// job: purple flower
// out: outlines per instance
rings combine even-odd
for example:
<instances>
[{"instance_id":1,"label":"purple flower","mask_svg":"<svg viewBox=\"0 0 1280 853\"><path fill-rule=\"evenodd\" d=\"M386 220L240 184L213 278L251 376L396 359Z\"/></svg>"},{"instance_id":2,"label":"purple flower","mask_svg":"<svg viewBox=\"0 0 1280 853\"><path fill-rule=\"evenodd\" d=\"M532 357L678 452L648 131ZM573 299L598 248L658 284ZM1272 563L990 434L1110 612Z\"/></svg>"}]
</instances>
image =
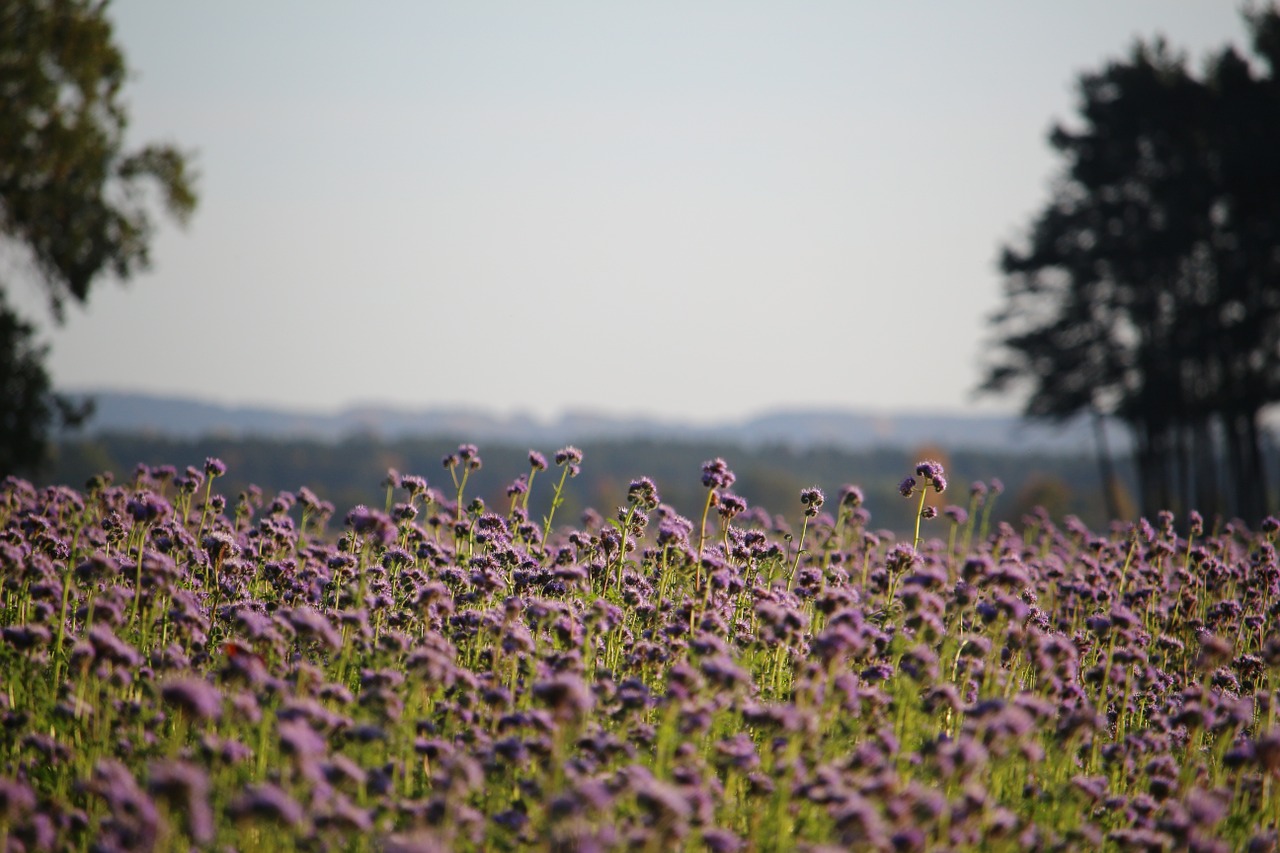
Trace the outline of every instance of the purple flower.
<instances>
[{"instance_id":1,"label":"purple flower","mask_svg":"<svg viewBox=\"0 0 1280 853\"><path fill-rule=\"evenodd\" d=\"M897 489L903 497L911 497L916 487L917 483L916 479L912 476L908 476L901 481Z\"/></svg>"},{"instance_id":2,"label":"purple flower","mask_svg":"<svg viewBox=\"0 0 1280 853\"><path fill-rule=\"evenodd\" d=\"M282 750L286 754L292 755L303 761L324 757L327 753L327 745L323 737L312 729L307 723L300 719L281 721L278 727L278 733Z\"/></svg>"},{"instance_id":3,"label":"purple flower","mask_svg":"<svg viewBox=\"0 0 1280 853\"><path fill-rule=\"evenodd\" d=\"M931 460L923 460L917 464L915 471L916 475L926 480L931 480L943 473L943 469L941 465L935 461Z\"/></svg>"},{"instance_id":4,"label":"purple flower","mask_svg":"<svg viewBox=\"0 0 1280 853\"><path fill-rule=\"evenodd\" d=\"M204 471L207 477L212 478L224 475L227 469L226 465L220 458L214 457L207 457L204 464Z\"/></svg>"},{"instance_id":5,"label":"purple flower","mask_svg":"<svg viewBox=\"0 0 1280 853\"><path fill-rule=\"evenodd\" d=\"M886 849L889 844L887 825L872 802L856 792L849 792L842 800L840 805L832 809L832 816L842 844L850 848L875 849Z\"/></svg>"},{"instance_id":6,"label":"purple flower","mask_svg":"<svg viewBox=\"0 0 1280 853\"><path fill-rule=\"evenodd\" d=\"M544 455L534 450L530 450L528 458L531 468L538 471L546 470L548 466Z\"/></svg>"},{"instance_id":7,"label":"purple flower","mask_svg":"<svg viewBox=\"0 0 1280 853\"><path fill-rule=\"evenodd\" d=\"M555 452L554 459L556 465L561 466L567 463L575 466L581 463L583 458L582 451L573 446L567 446Z\"/></svg>"},{"instance_id":8,"label":"purple flower","mask_svg":"<svg viewBox=\"0 0 1280 853\"><path fill-rule=\"evenodd\" d=\"M0 819L7 824L11 825L34 810L36 806L36 797L31 788L23 782L0 776Z\"/></svg>"},{"instance_id":9,"label":"purple flower","mask_svg":"<svg viewBox=\"0 0 1280 853\"><path fill-rule=\"evenodd\" d=\"M628 502L642 509L650 510L656 508L659 503L658 493L654 483L649 477L641 477L630 482L628 489Z\"/></svg>"},{"instance_id":10,"label":"purple flower","mask_svg":"<svg viewBox=\"0 0 1280 853\"><path fill-rule=\"evenodd\" d=\"M726 492L719 495L717 511L720 516L726 520L731 520L748 509L746 500L735 494Z\"/></svg>"},{"instance_id":11,"label":"purple flower","mask_svg":"<svg viewBox=\"0 0 1280 853\"><path fill-rule=\"evenodd\" d=\"M202 537L201 546L205 551L210 561L216 564L229 558L233 558L239 555L240 551L235 539L230 533L224 530L215 530Z\"/></svg>"},{"instance_id":12,"label":"purple flower","mask_svg":"<svg viewBox=\"0 0 1280 853\"><path fill-rule=\"evenodd\" d=\"M168 518L172 512L171 506L160 496L150 492L140 492L126 504L126 509L135 522L142 523L153 523Z\"/></svg>"},{"instance_id":13,"label":"purple flower","mask_svg":"<svg viewBox=\"0 0 1280 853\"><path fill-rule=\"evenodd\" d=\"M885 556L885 566L890 572L897 573L905 572L921 560L914 547L905 543L901 543L893 546Z\"/></svg>"},{"instance_id":14,"label":"purple flower","mask_svg":"<svg viewBox=\"0 0 1280 853\"><path fill-rule=\"evenodd\" d=\"M134 776L124 764L113 758L101 759L95 767L89 785L90 789L105 800L108 806L109 817L103 822L96 842L104 849L149 850L154 848L160 827L159 812L154 802L140 789Z\"/></svg>"},{"instance_id":15,"label":"purple flower","mask_svg":"<svg viewBox=\"0 0 1280 853\"><path fill-rule=\"evenodd\" d=\"M713 655L703 660L700 667L702 672L711 683L723 689L730 690L737 686L751 684L751 678L749 674L735 663L729 655L721 653Z\"/></svg>"},{"instance_id":16,"label":"purple flower","mask_svg":"<svg viewBox=\"0 0 1280 853\"><path fill-rule=\"evenodd\" d=\"M406 490L411 496L415 496L426 493L428 489L428 481L423 477L415 475L401 475L399 483L400 487Z\"/></svg>"},{"instance_id":17,"label":"purple flower","mask_svg":"<svg viewBox=\"0 0 1280 853\"><path fill-rule=\"evenodd\" d=\"M690 803L678 786L655 778L648 769L638 765L633 765L621 771L629 777L630 786L635 793L637 804L648 813L657 825L669 831L681 830L691 815Z\"/></svg>"},{"instance_id":18,"label":"purple flower","mask_svg":"<svg viewBox=\"0 0 1280 853\"><path fill-rule=\"evenodd\" d=\"M99 623L94 625L89 629L87 638L94 653L99 658L132 670L142 664L142 656L131 645L117 637L105 624ZM99 601L98 606L100 613L103 602Z\"/></svg>"},{"instance_id":19,"label":"purple flower","mask_svg":"<svg viewBox=\"0 0 1280 853\"><path fill-rule=\"evenodd\" d=\"M561 674L547 680L535 683L533 687L533 695L548 707L556 719L562 722L579 722L591 710L594 701L591 692L579 677L568 674Z\"/></svg>"},{"instance_id":20,"label":"purple flower","mask_svg":"<svg viewBox=\"0 0 1280 853\"><path fill-rule=\"evenodd\" d=\"M813 486L801 490L800 495L800 501L805 508L804 515L809 518L816 517L819 509L825 503L825 496L820 488Z\"/></svg>"},{"instance_id":21,"label":"purple flower","mask_svg":"<svg viewBox=\"0 0 1280 853\"><path fill-rule=\"evenodd\" d=\"M260 785L250 785L228 805L228 811L235 819L261 818L274 821L289 827L296 827L303 823L304 815L302 807L280 787L272 783L267 783Z\"/></svg>"},{"instance_id":22,"label":"purple flower","mask_svg":"<svg viewBox=\"0 0 1280 853\"><path fill-rule=\"evenodd\" d=\"M395 540L397 529L391 518L385 513L371 509L364 505L358 505L347 514L346 524L351 527L354 533L361 536L368 536L372 542L385 545Z\"/></svg>"},{"instance_id":23,"label":"purple flower","mask_svg":"<svg viewBox=\"0 0 1280 853\"><path fill-rule=\"evenodd\" d=\"M942 465L934 460L923 460L916 465L916 475L935 488L936 492L940 493L945 490L947 483Z\"/></svg>"},{"instance_id":24,"label":"purple flower","mask_svg":"<svg viewBox=\"0 0 1280 853\"><path fill-rule=\"evenodd\" d=\"M482 466L482 461L477 448L474 444L460 444L455 454L469 470L479 470Z\"/></svg>"},{"instance_id":25,"label":"purple flower","mask_svg":"<svg viewBox=\"0 0 1280 853\"><path fill-rule=\"evenodd\" d=\"M161 697L165 702L176 706L183 712L195 719L203 721L219 720L222 712L222 694L214 685L193 676L168 681L161 689Z\"/></svg>"},{"instance_id":26,"label":"purple flower","mask_svg":"<svg viewBox=\"0 0 1280 853\"><path fill-rule=\"evenodd\" d=\"M1231 660L1232 654L1232 645L1229 640L1211 633L1205 632L1200 635L1200 651L1196 663L1197 667L1206 670L1212 670Z\"/></svg>"},{"instance_id":27,"label":"purple flower","mask_svg":"<svg viewBox=\"0 0 1280 853\"><path fill-rule=\"evenodd\" d=\"M716 853L738 853L745 845L742 839L729 830L717 827L713 827L702 830L702 842L706 850Z\"/></svg>"},{"instance_id":28,"label":"purple flower","mask_svg":"<svg viewBox=\"0 0 1280 853\"><path fill-rule=\"evenodd\" d=\"M340 649L342 645L342 638L329 620L324 615L312 608L304 605L295 608L285 614L289 624L297 633L314 638L328 645L335 650Z\"/></svg>"},{"instance_id":29,"label":"purple flower","mask_svg":"<svg viewBox=\"0 0 1280 853\"><path fill-rule=\"evenodd\" d=\"M26 625L4 627L2 634L4 640L20 650L26 651L38 646L47 646L53 637L47 627L37 624L24 624Z\"/></svg>"},{"instance_id":30,"label":"purple flower","mask_svg":"<svg viewBox=\"0 0 1280 853\"><path fill-rule=\"evenodd\" d=\"M734 474L729 468L724 458L717 458L704 462L702 466L702 484L708 488L728 488L737 480Z\"/></svg>"},{"instance_id":31,"label":"purple flower","mask_svg":"<svg viewBox=\"0 0 1280 853\"><path fill-rule=\"evenodd\" d=\"M195 765L183 760L164 760L151 763L148 786L151 792L168 800L173 813L183 816L187 834L199 844L208 844L215 836L214 815L209 803L210 782L205 772Z\"/></svg>"}]
</instances>

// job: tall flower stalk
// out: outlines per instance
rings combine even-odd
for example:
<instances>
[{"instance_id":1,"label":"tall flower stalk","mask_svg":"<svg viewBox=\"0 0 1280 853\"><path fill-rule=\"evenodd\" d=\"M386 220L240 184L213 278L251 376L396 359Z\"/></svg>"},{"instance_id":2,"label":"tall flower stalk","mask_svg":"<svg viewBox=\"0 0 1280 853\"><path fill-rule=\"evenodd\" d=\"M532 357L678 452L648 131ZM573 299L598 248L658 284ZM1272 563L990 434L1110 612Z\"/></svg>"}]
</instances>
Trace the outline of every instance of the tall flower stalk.
<instances>
[{"instance_id":1,"label":"tall flower stalk","mask_svg":"<svg viewBox=\"0 0 1280 853\"><path fill-rule=\"evenodd\" d=\"M718 490L730 488L736 480L735 474L729 469L726 461L722 458L717 457L702 464L702 484L708 490L704 504L699 527L699 537L695 563L695 590L702 587L701 571L706 537L707 522L711 508L718 503L719 494Z\"/></svg>"},{"instance_id":2,"label":"tall flower stalk","mask_svg":"<svg viewBox=\"0 0 1280 853\"><path fill-rule=\"evenodd\" d=\"M561 475L555 487L550 507L544 521L542 540L545 549L550 534L555 513L563 503L564 499L563 495L566 480L578 475L583 457L582 451L573 446L567 446L555 452L554 463L561 468Z\"/></svg>"},{"instance_id":3,"label":"tall flower stalk","mask_svg":"<svg viewBox=\"0 0 1280 853\"><path fill-rule=\"evenodd\" d=\"M915 475L906 477L899 485L898 490L903 497L910 498L918 489L920 495L918 507L915 516L915 527L912 549L919 549L921 538L920 532L922 519L937 517L937 508L925 505L930 487L939 495L946 490L947 483L942 464L932 460L924 460L917 464ZM921 478L922 482L917 481L916 477Z\"/></svg>"}]
</instances>

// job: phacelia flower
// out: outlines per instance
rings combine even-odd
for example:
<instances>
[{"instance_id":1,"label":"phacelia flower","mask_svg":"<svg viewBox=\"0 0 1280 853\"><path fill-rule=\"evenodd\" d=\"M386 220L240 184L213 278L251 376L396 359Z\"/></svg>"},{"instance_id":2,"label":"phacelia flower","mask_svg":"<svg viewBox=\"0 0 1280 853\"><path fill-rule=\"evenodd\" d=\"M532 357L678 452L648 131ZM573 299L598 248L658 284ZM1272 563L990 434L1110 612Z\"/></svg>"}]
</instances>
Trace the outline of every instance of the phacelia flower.
<instances>
[{"instance_id":1,"label":"phacelia flower","mask_svg":"<svg viewBox=\"0 0 1280 853\"><path fill-rule=\"evenodd\" d=\"M204 721L217 720L222 714L222 695L216 687L199 678L189 677L174 680L167 683L161 688L161 697L166 703L174 705L193 718Z\"/></svg>"},{"instance_id":2,"label":"phacelia flower","mask_svg":"<svg viewBox=\"0 0 1280 853\"><path fill-rule=\"evenodd\" d=\"M644 509L652 509L657 507L659 503L658 493L655 485L649 477L642 477L631 481L628 490L628 502L636 505Z\"/></svg>"},{"instance_id":3,"label":"phacelia flower","mask_svg":"<svg viewBox=\"0 0 1280 853\"><path fill-rule=\"evenodd\" d=\"M577 464L582 462L582 452L574 446L567 446L557 451L554 457L555 463L558 466L568 463Z\"/></svg>"},{"instance_id":4,"label":"phacelia flower","mask_svg":"<svg viewBox=\"0 0 1280 853\"><path fill-rule=\"evenodd\" d=\"M554 716L562 722L567 722L581 720L592 708L593 698L589 689L581 679L569 674L561 674L548 680L535 683L533 687L533 695L547 706Z\"/></svg>"},{"instance_id":5,"label":"phacelia flower","mask_svg":"<svg viewBox=\"0 0 1280 853\"><path fill-rule=\"evenodd\" d=\"M482 461L477 448L474 444L460 444L456 452L458 457L466 466L469 470L479 470L482 466Z\"/></svg>"},{"instance_id":6,"label":"phacelia flower","mask_svg":"<svg viewBox=\"0 0 1280 853\"><path fill-rule=\"evenodd\" d=\"M805 508L804 513L806 517L816 517L819 509L825 502L825 496L822 491L817 486L806 488L801 490L800 495L800 499Z\"/></svg>"},{"instance_id":7,"label":"phacelia flower","mask_svg":"<svg viewBox=\"0 0 1280 853\"><path fill-rule=\"evenodd\" d=\"M151 792L167 800L174 812L184 818L186 831L197 843L206 844L213 840L215 833L215 818L209 802L210 781L204 771L194 764L184 760L163 760L151 763L148 787Z\"/></svg>"},{"instance_id":8,"label":"phacelia flower","mask_svg":"<svg viewBox=\"0 0 1280 853\"><path fill-rule=\"evenodd\" d=\"M942 465L934 460L923 460L916 465L916 475L924 480L927 484L931 484L939 494L945 490L947 483Z\"/></svg>"},{"instance_id":9,"label":"phacelia flower","mask_svg":"<svg viewBox=\"0 0 1280 853\"><path fill-rule=\"evenodd\" d=\"M248 787L228 805L228 814L237 819L261 818L275 821L286 826L297 826L303 822L305 814L301 806L291 796L273 782L260 785Z\"/></svg>"},{"instance_id":10,"label":"phacelia flower","mask_svg":"<svg viewBox=\"0 0 1280 853\"><path fill-rule=\"evenodd\" d=\"M727 462L723 458L718 457L703 463L702 468L702 484L708 488L729 488L736 480L734 473L728 468Z\"/></svg>"}]
</instances>

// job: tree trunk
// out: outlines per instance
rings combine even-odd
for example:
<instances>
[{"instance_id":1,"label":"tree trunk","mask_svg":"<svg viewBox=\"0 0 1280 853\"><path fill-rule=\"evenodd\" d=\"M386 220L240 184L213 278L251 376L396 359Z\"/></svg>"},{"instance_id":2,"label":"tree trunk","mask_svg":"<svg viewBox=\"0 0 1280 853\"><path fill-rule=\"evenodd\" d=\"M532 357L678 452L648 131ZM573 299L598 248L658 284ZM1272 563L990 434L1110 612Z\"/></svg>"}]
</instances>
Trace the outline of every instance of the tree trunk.
<instances>
[{"instance_id":1,"label":"tree trunk","mask_svg":"<svg viewBox=\"0 0 1280 853\"><path fill-rule=\"evenodd\" d=\"M1120 512L1117 497L1117 485L1106 435L1104 415L1095 407L1091 412L1093 424L1095 444L1105 508L1108 520L1118 520Z\"/></svg>"},{"instance_id":2,"label":"tree trunk","mask_svg":"<svg viewBox=\"0 0 1280 853\"><path fill-rule=\"evenodd\" d=\"M1192 433L1192 426L1183 420L1174 428L1176 469L1176 499L1166 508L1174 512L1176 516L1182 516L1192 505Z\"/></svg>"},{"instance_id":3,"label":"tree trunk","mask_svg":"<svg viewBox=\"0 0 1280 853\"><path fill-rule=\"evenodd\" d=\"M1196 421L1195 432L1196 499L1192 507L1211 520L1221 512L1221 496L1222 488L1219 474L1218 455L1213 426L1208 418L1201 418Z\"/></svg>"},{"instance_id":4,"label":"tree trunk","mask_svg":"<svg viewBox=\"0 0 1280 853\"><path fill-rule=\"evenodd\" d=\"M1228 468L1233 484L1233 489L1226 497L1225 514L1229 517L1239 516L1242 511L1243 497L1248 487L1246 482L1248 475L1243 459L1238 419L1234 412L1227 412L1223 416L1225 438L1227 446L1227 458Z\"/></svg>"},{"instance_id":5,"label":"tree trunk","mask_svg":"<svg viewBox=\"0 0 1280 853\"><path fill-rule=\"evenodd\" d=\"M1256 526L1268 513L1268 482L1265 461L1262 451L1258 421L1259 417L1259 410L1255 407L1241 416L1243 421L1245 458L1249 467L1248 514L1245 518L1252 525Z\"/></svg>"}]
</instances>

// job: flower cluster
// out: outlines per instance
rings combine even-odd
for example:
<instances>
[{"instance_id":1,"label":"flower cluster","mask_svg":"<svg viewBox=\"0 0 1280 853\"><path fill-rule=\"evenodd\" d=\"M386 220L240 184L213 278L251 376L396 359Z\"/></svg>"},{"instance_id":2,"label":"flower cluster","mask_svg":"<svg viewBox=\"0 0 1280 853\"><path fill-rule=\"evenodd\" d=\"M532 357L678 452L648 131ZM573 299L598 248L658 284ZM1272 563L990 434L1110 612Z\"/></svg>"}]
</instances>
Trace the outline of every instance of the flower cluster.
<instances>
[{"instance_id":1,"label":"flower cluster","mask_svg":"<svg viewBox=\"0 0 1280 853\"><path fill-rule=\"evenodd\" d=\"M942 493L948 487L943 467L940 463L930 460L924 460L917 465L914 476L909 476L903 479L899 485L898 490L903 497L911 497L918 487L926 489L931 486L936 493ZM922 485L917 477L924 481Z\"/></svg>"},{"instance_id":2,"label":"flower cluster","mask_svg":"<svg viewBox=\"0 0 1280 853\"><path fill-rule=\"evenodd\" d=\"M533 451L504 512L462 494L480 452L465 444L444 460L455 493L435 491L424 477L388 472L386 508L356 507L343 515L306 488L268 498L252 488L231 503L214 491L225 465L140 467L126 485L102 474L81 491L9 479L0 484L0 831L6 849L383 849L387 850L702 849L1275 849L1280 818L1280 642L1273 629L1280 587L1274 518L1255 531L1163 517L1093 533L1077 520L1033 516L1024 530L986 522L998 484L971 488L968 508L947 508L951 538L907 541L871 527L862 489L846 485L830 509L817 487L801 490L800 505L776 516L728 492L735 478L722 458L702 466L708 497L700 526L662 502L653 479L631 480L612 515L588 512L577 528L528 518L528 491L554 488L553 509L584 457L570 446L553 455L561 476L536 480L548 459ZM926 460L901 487L906 496L940 494L948 485L941 465Z\"/></svg>"}]
</instances>

